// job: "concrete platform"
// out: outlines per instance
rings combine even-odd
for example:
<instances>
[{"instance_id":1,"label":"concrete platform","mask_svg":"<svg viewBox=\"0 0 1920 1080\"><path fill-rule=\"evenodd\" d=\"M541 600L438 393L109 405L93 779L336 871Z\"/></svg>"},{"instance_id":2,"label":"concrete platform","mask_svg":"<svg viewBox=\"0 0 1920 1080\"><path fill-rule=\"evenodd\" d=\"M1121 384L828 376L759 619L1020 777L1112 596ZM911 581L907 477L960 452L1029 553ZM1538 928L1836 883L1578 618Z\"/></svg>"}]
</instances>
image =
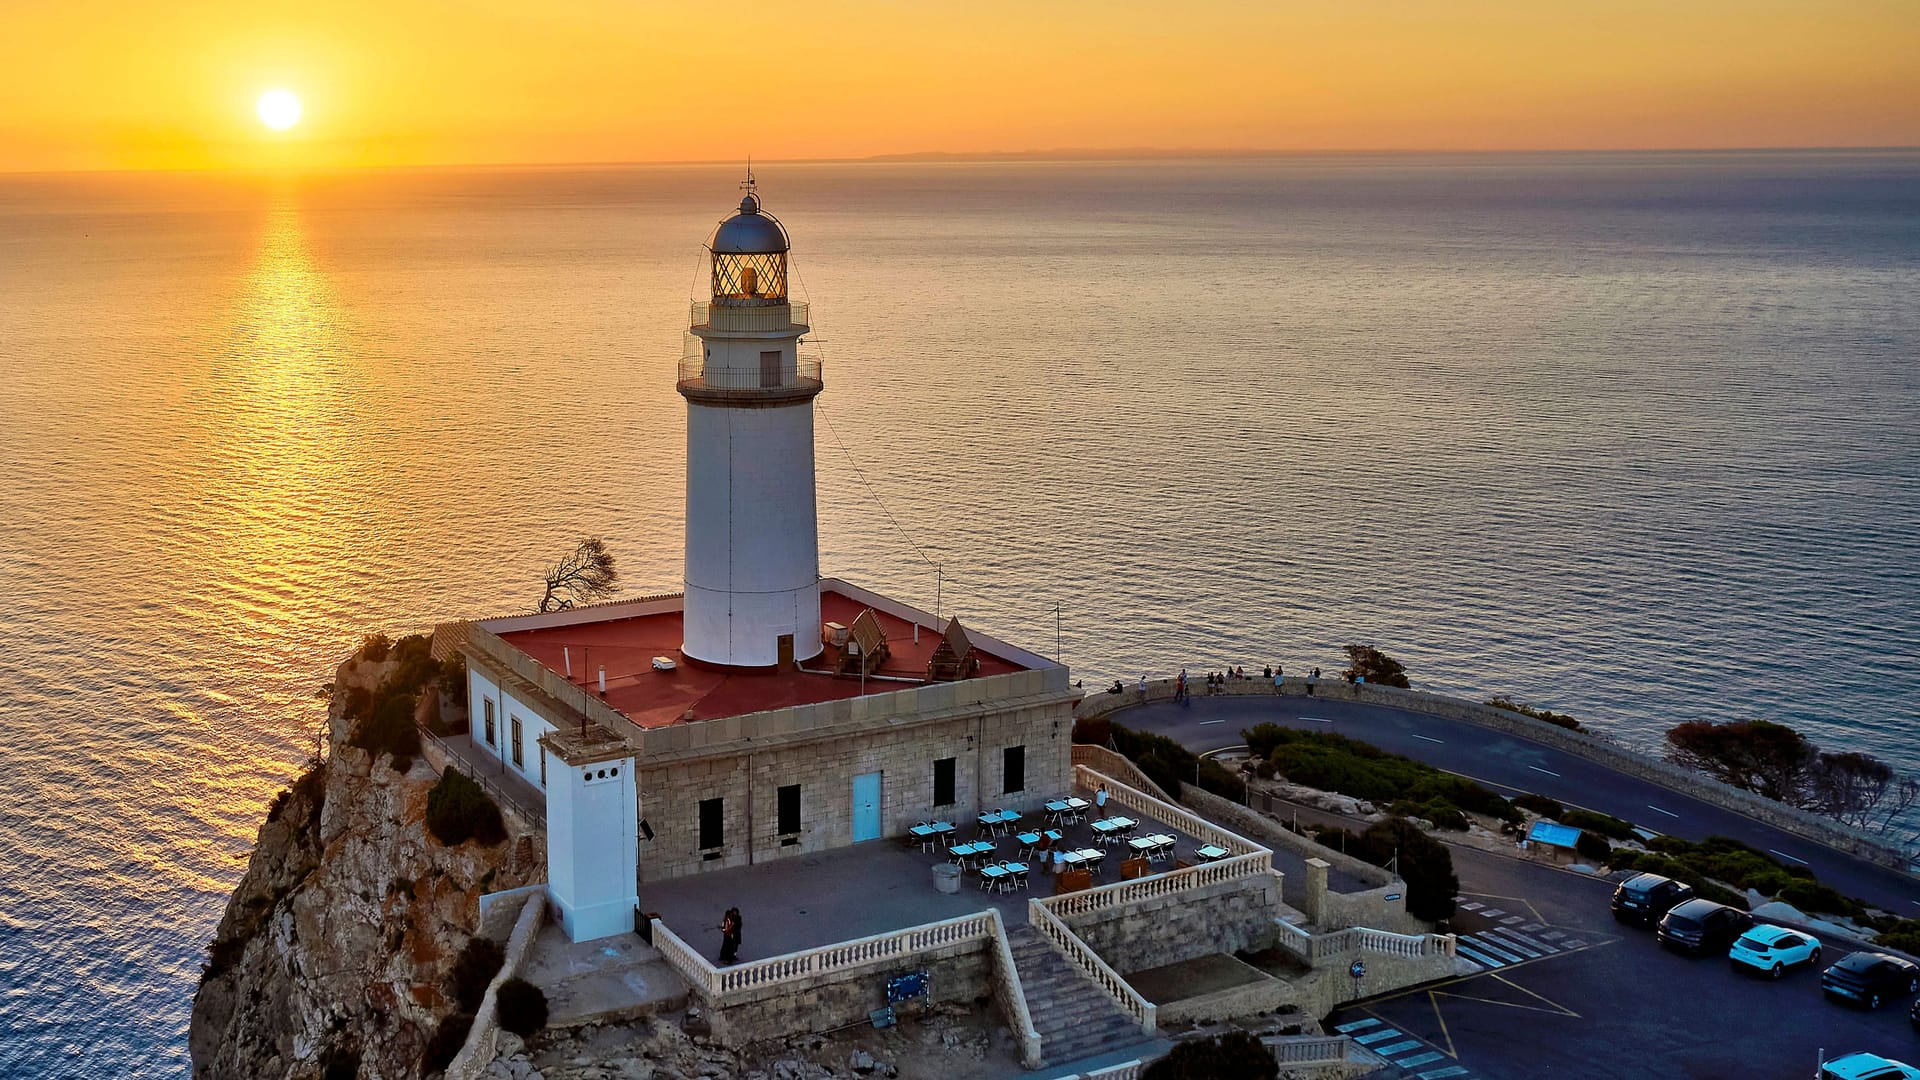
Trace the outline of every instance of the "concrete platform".
<instances>
[{"instance_id":1,"label":"concrete platform","mask_svg":"<svg viewBox=\"0 0 1920 1080\"><path fill-rule=\"evenodd\" d=\"M1186 998L1199 997L1268 980L1271 976L1229 955L1215 954L1152 969L1124 974L1124 978L1144 997L1159 1006Z\"/></svg>"},{"instance_id":2,"label":"concrete platform","mask_svg":"<svg viewBox=\"0 0 1920 1080\"><path fill-rule=\"evenodd\" d=\"M551 1027L569 1027L588 1022L618 1022L685 1007L690 991L688 984L638 935L629 933L582 943L569 942L556 922L545 923L523 966L522 976L546 992Z\"/></svg>"},{"instance_id":3,"label":"concrete platform","mask_svg":"<svg viewBox=\"0 0 1920 1080\"><path fill-rule=\"evenodd\" d=\"M719 924L727 907L741 908L743 932L739 960L756 960L970 914L997 906L1007 924L1025 924L1028 899L1053 895L1054 879L1035 868L1029 875L1029 889L1006 893L981 891L976 873L965 873L958 894L942 894L935 890L932 868L947 862L944 850L930 854L891 838L840 849L640 885L640 909L658 913L673 932L716 963L720 945ZM1176 836L1179 856L1188 858L1199 842L1174 827L1128 811L1141 822L1138 833L1163 832ZM1095 886L1119 882L1120 847L1110 850ZM995 860L1021 858L1016 832L996 839ZM1094 846L1089 820L1062 830L1075 847ZM1037 827L1044 814L1029 812L1021 827ZM957 831L962 838L973 839L976 830L970 821ZM1173 869L1175 861L1153 863L1156 872Z\"/></svg>"}]
</instances>

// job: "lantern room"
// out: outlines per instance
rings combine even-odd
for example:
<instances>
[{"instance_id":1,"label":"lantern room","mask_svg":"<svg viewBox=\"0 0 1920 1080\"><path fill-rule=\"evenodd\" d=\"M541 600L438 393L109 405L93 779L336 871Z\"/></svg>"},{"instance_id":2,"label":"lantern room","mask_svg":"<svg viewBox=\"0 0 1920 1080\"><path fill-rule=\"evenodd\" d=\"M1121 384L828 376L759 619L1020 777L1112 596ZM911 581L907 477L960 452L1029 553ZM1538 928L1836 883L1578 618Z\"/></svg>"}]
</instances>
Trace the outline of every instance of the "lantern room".
<instances>
[{"instance_id":1,"label":"lantern room","mask_svg":"<svg viewBox=\"0 0 1920 1080\"><path fill-rule=\"evenodd\" d=\"M711 300L733 306L777 305L787 303L787 270L788 236L778 220L762 211L757 196L751 192L742 199L738 212L722 221L708 242L711 258Z\"/></svg>"}]
</instances>

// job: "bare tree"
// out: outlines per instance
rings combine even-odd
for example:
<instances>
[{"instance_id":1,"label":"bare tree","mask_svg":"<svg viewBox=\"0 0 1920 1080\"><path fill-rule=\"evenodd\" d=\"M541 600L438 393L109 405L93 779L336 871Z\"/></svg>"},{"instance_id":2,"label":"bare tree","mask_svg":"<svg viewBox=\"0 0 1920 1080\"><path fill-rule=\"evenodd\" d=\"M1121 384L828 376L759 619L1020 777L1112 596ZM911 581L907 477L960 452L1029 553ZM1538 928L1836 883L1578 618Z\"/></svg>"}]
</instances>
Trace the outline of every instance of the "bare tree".
<instances>
[{"instance_id":1,"label":"bare tree","mask_svg":"<svg viewBox=\"0 0 1920 1080\"><path fill-rule=\"evenodd\" d=\"M546 574L546 590L538 610L544 612L569 609L580 603L597 601L611 596L619 591L618 576L614 558L600 538L583 539L575 549L556 563Z\"/></svg>"}]
</instances>

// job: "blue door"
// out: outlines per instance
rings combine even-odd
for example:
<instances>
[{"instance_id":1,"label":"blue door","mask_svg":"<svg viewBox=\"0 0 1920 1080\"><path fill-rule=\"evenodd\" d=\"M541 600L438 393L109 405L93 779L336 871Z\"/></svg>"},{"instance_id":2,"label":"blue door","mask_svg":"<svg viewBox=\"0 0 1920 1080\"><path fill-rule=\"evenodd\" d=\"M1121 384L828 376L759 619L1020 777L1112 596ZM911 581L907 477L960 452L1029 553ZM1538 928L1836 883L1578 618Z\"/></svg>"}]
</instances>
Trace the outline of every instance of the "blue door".
<instances>
[{"instance_id":1,"label":"blue door","mask_svg":"<svg viewBox=\"0 0 1920 1080\"><path fill-rule=\"evenodd\" d=\"M852 842L880 839L882 832L881 802L882 782L882 773L877 771L855 775L853 781Z\"/></svg>"}]
</instances>

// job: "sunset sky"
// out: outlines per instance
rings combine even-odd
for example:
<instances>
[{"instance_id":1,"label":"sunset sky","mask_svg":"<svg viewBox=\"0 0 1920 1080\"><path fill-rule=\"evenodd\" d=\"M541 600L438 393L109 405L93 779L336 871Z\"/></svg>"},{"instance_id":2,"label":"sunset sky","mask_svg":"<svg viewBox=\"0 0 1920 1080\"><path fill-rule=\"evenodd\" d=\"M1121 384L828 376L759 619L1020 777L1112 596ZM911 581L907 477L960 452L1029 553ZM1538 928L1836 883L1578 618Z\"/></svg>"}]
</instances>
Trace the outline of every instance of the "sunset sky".
<instances>
[{"instance_id":1,"label":"sunset sky","mask_svg":"<svg viewBox=\"0 0 1920 1080\"><path fill-rule=\"evenodd\" d=\"M938 5L829 0L787 5L595 0L314 0L307 4L250 0L0 0L0 171L130 168L249 168L821 158L1088 148L1235 149L1523 149L1920 145L1920 3L1913 0L1543 3L1539 0L1069 3L1035 0ZM301 119L283 132L265 126L255 104L276 87L299 98Z\"/></svg>"}]
</instances>

